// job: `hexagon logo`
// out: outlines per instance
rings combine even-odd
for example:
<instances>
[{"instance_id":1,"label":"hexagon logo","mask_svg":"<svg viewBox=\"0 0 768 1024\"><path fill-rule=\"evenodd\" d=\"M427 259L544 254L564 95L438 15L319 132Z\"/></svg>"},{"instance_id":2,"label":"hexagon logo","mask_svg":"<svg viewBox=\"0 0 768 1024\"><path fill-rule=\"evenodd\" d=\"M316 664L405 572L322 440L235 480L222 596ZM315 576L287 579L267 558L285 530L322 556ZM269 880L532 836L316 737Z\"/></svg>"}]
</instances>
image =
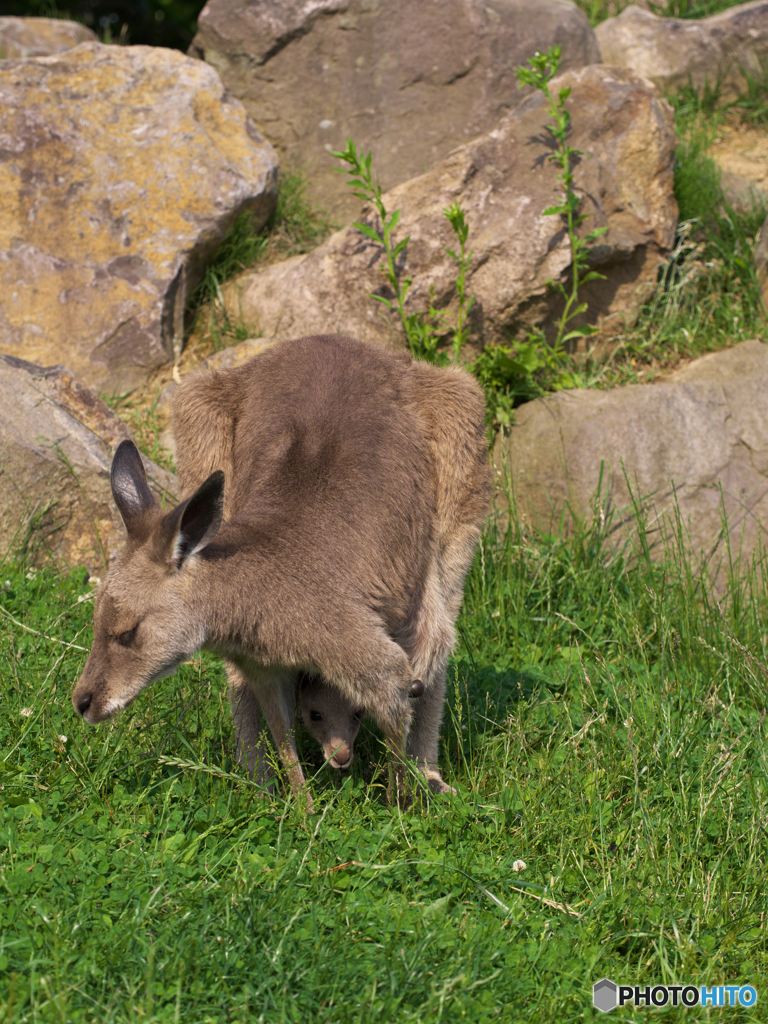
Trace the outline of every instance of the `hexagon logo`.
<instances>
[{"instance_id":1,"label":"hexagon logo","mask_svg":"<svg viewBox=\"0 0 768 1024\"><path fill-rule=\"evenodd\" d=\"M594 984L593 989L593 1003L594 1007L602 1012L607 1013L615 1009L617 1002L617 985L609 979L604 978Z\"/></svg>"}]
</instances>

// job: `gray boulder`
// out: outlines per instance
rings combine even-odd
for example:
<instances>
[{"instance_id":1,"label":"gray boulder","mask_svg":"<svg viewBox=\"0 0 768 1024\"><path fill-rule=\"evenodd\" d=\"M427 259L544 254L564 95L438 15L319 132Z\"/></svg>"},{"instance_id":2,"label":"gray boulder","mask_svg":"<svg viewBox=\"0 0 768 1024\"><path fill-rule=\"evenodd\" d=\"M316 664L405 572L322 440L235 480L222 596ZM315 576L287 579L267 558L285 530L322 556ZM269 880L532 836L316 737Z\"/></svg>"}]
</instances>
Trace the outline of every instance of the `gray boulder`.
<instances>
[{"instance_id":1,"label":"gray boulder","mask_svg":"<svg viewBox=\"0 0 768 1024\"><path fill-rule=\"evenodd\" d=\"M560 217L542 214L561 195L556 166L549 159L548 111L541 93L529 97L486 135L454 151L430 171L395 188L384 197L388 211L403 210L396 238L411 237L402 258L401 275L414 278L406 311L428 310L432 293L436 306L455 314L455 264L445 251L457 245L442 210L458 200L465 210L470 227L468 246L474 253L467 279L467 294L477 297L472 316L471 348L508 340L509 334L521 336L535 323L542 323L552 336L562 300L546 286L549 279L569 280L572 250ZM640 306L655 286L658 265L673 244L678 212L673 192L674 135L671 109L648 83L623 70L596 65L556 77L551 89L572 88L567 106L573 118L569 144L585 152L573 168L583 213L588 215L583 230L605 225L609 230L592 249L591 265L607 277L581 289L588 306L585 318L600 324L604 337L633 321ZM403 345L402 330L368 294L383 291L382 248L350 224L309 254L242 275L223 290L231 317L241 318L265 337L285 338L328 332L350 334L372 343ZM375 225L375 212L365 207L360 219Z\"/></svg>"},{"instance_id":2,"label":"gray boulder","mask_svg":"<svg viewBox=\"0 0 768 1024\"><path fill-rule=\"evenodd\" d=\"M721 519L721 502L726 514L731 552L748 560L760 540L765 543L768 524L768 345L752 340L726 350L706 355L672 375L666 384L625 386L608 391L565 391L521 406L510 434L498 440L495 451L497 470L508 475L522 522L537 529L551 530L564 512L567 530L574 529L573 515L589 522L596 512L609 522L611 540L618 545L635 538L637 525L629 487L643 509L653 556L662 557L665 534L674 534L677 508L685 529L688 547L695 559L702 559L721 588L727 563ZM595 504L600 479L603 487Z\"/></svg>"},{"instance_id":3,"label":"gray boulder","mask_svg":"<svg viewBox=\"0 0 768 1024\"><path fill-rule=\"evenodd\" d=\"M124 423L65 368L60 366L42 368L13 357L0 355L0 559L20 553L37 566L50 561L73 568L85 566L99 574L125 540L125 530L110 493L110 468L113 451L122 439L133 437ZM176 476L144 459L152 491L161 503L176 498Z\"/></svg>"},{"instance_id":4,"label":"gray boulder","mask_svg":"<svg viewBox=\"0 0 768 1024\"><path fill-rule=\"evenodd\" d=\"M274 206L277 157L272 147L261 138L240 103L227 94L213 69L176 51L142 46L127 47L85 43L56 56L0 61L0 193L5 199L0 226L0 351L43 365L64 361L88 385L106 392L131 390L181 349L185 299L200 277L204 263L241 210L250 209L262 224Z\"/></svg>"},{"instance_id":5,"label":"gray boulder","mask_svg":"<svg viewBox=\"0 0 768 1024\"><path fill-rule=\"evenodd\" d=\"M209 0L198 18L198 32L189 51L213 65L287 163L304 165L309 173L309 195L343 222L355 214L357 207L334 168L329 151L343 149L348 134L365 150L371 150L385 190L424 172L459 145L490 130L503 115L518 104L528 93L518 89L514 71L536 53L559 43L563 49L563 71L600 61L596 39L582 10L564 0L348 0Z\"/></svg>"},{"instance_id":6,"label":"gray boulder","mask_svg":"<svg viewBox=\"0 0 768 1024\"><path fill-rule=\"evenodd\" d=\"M47 56L59 53L72 48L83 42L98 41L95 33L85 25L64 19L50 18L16 17L0 17L0 57L7 59Z\"/></svg>"},{"instance_id":7,"label":"gray boulder","mask_svg":"<svg viewBox=\"0 0 768 1024\"><path fill-rule=\"evenodd\" d=\"M723 101L733 99L745 86L744 70L761 81L763 75L762 68L768 55L768 0L754 0L700 20L659 17L633 4L616 17L604 21L595 28L602 59L606 63L628 68L650 79L663 94L681 89L690 82L700 92L708 85L713 88L719 82Z\"/></svg>"}]
</instances>

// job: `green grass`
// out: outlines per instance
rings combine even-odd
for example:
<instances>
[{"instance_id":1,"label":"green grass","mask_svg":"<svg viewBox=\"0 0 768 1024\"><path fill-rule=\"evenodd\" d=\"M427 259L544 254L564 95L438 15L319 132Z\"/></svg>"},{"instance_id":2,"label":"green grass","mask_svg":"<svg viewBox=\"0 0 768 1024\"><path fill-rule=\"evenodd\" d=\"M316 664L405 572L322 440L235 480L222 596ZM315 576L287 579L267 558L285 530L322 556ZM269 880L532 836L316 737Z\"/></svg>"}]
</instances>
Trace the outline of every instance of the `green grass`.
<instances>
[{"instance_id":1,"label":"green grass","mask_svg":"<svg viewBox=\"0 0 768 1024\"><path fill-rule=\"evenodd\" d=\"M323 768L308 739L302 745L319 813L305 821L283 791L265 800L232 762L233 745L222 667L206 655L157 685L107 728L91 729L77 721L68 699L83 663L89 643L90 588L81 575L66 577L5 565L0 582L0 676L5 684L0 719L0 1020L10 1021L128 1021L405 1022L592 1021L591 984L603 976L630 983L754 983L764 999L768 974L765 925L768 897L764 866L768 794L766 778L766 579L759 564L717 605L673 541L663 567L610 555L600 534L532 539L513 527L503 538L488 530L468 581L444 731L443 769L461 796L432 802L425 813L401 813L385 805L385 756L373 729L364 727L356 766L348 776ZM765 1020L760 1000L755 1010L729 1010L732 1022ZM665 1020L709 1020L698 1011L674 1010Z\"/></svg>"},{"instance_id":2,"label":"green grass","mask_svg":"<svg viewBox=\"0 0 768 1024\"><path fill-rule=\"evenodd\" d=\"M657 16L690 19L706 18L736 5L741 0L659 0L655 3L651 0L645 6ZM631 4L631 0L575 0L576 4L586 13L590 23L593 27L609 17L616 16Z\"/></svg>"}]
</instances>

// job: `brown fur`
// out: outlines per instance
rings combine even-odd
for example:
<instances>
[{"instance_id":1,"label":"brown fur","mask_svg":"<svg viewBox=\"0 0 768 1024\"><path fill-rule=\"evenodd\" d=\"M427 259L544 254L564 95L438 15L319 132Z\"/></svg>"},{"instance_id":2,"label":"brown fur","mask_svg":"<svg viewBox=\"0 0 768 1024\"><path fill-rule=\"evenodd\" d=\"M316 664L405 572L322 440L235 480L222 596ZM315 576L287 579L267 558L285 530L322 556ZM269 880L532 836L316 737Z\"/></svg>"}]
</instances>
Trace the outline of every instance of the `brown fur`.
<instances>
[{"instance_id":1,"label":"brown fur","mask_svg":"<svg viewBox=\"0 0 768 1024\"><path fill-rule=\"evenodd\" d=\"M441 368L415 361L412 366L417 404L425 427L425 437L432 455L435 478L435 525L436 557L428 575L418 616L406 623L398 640L409 654L415 674L425 682L424 695L414 702L414 713L408 748L435 790L446 791L437 764L439 735L445 697L447 659L455 641L454 627L462 599L464 579L470 565L488 506L489 474L482 429L484 412L483 394L469 375L455 368ZM360 710L341 693L316 678L299 686L296 705L307 729L322 747L326 758L333 767L350 767L353 757L353 745L360 726Z\"/></svg>"},{"instance_id":2,"label":"brown fur","mask_svg":"<svg viewBox=\"0 0 768 1024\"><path fill-rule=\"evenodd\" d=\"M72 700L88 722L103 720L202 646L221 653L227 661L241 759L261 774L259 707L270 728L295 790L304 786L292 732L297 677L302 673L319 674L349 706L371 715L385 732L402 785L402 764L414 757L437 791L445 791L436 763L445 687L445 668L464 579L487 505L489 485L483 430L483 396L474 379L459 369L439 369L344 338L323 336L280 343L239 368L194 373L179 387L173 408L179 478L186 501L164 517L142 480L143 471L125 441L113 462L113 493L128 531L128 541L99 590L94 617L94 646ZM424 696L409 702L408 691L417 677L425 682Z\"/></svg>"}]
</instances>

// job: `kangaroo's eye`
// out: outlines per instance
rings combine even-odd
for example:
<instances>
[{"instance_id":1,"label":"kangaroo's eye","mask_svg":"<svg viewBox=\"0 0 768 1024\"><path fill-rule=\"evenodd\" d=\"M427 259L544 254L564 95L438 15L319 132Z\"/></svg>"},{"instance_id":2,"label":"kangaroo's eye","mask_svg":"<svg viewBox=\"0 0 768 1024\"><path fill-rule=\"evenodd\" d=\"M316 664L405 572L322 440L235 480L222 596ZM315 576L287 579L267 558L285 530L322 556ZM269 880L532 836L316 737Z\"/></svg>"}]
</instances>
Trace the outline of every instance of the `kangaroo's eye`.
<instances>
[{"instance_id":1,"label":"kangaroo's eye","mask_svg":"<svg viewBox=\"0 0 768 1024\"><path fill-rule=\"evenodd\" d=\"M125 647L131 647L135 640L139 623L137 622L131 629L119 634L117 634L115 638L118 644Z\"/></svg>"},{"instance_id":2,"label":"kangaroo's eye","mask_svg":"<svg viewBox=\"0 0 768 1024\"><path fill-rule=\"evenodd\" d=\"M320 712L312 710L309 714L310 714L310 720L313 722L318 722L322 721L322 716Z\"/></svg>"}]
</instances>

